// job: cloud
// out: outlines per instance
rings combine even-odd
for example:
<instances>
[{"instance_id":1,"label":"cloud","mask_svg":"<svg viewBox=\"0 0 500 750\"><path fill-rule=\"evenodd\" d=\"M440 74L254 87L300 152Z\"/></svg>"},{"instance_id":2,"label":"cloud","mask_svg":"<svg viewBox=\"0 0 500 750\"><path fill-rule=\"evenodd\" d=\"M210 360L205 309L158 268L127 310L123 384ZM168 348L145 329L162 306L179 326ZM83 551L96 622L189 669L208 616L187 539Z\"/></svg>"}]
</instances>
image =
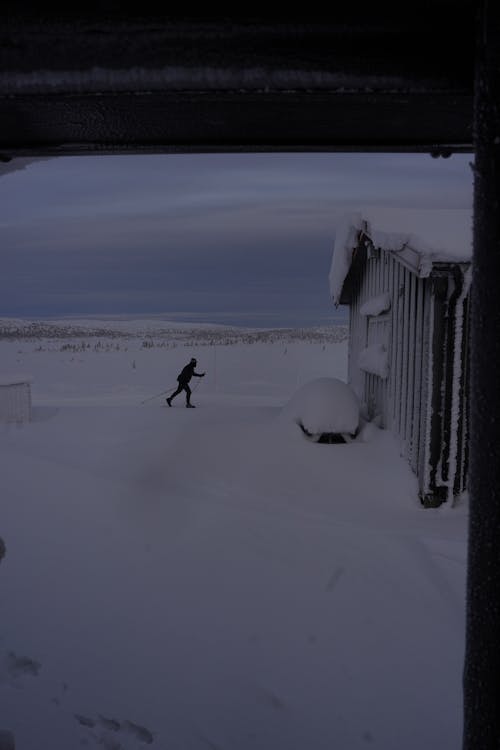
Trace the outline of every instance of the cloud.
<instances>
[{"instance_id":1,"label":"cloud","mask_svg":"<svg viewBox=\"0 0 500 750\"><path fill-rule=\"evenodd\" d=\"M164 309L167 298L171 309L236 309L246 306L295 309L328 309L327 278L336 222L344 210L366 202L373 205L467 207L472 203L472 175L469 156L458 155L446 160L433 160L428 155L334 154L232 154L68 157L41 161L0 178L0 224L2 231L0 294L0 314L27 310L44 312L91 310Z\"/></svg>"}]
</instances>

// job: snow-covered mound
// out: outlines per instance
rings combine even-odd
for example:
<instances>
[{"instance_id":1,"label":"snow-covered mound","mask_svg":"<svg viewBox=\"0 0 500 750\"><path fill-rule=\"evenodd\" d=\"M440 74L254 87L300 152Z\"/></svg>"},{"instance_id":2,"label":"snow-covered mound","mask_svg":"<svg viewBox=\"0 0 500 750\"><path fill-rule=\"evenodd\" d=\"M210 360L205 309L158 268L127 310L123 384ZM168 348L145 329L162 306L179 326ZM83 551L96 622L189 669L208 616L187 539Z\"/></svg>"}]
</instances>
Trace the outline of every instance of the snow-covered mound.
<instances>
[{"instance_id":1,"label":"snow-covered mound","mask_svg":"<svg viewBox=\"0 0 500 750\"><path fill-rule=\"evenodd\" d=\"M294 421L309 435L319 439L322 434L337 434L345 436L352 436L358 429L360 414L359 402L357 396L348 384L336 378L323 377L311 381L300 387L283 409L282 414L284 419Z\"/></svg>"}]
</instances>

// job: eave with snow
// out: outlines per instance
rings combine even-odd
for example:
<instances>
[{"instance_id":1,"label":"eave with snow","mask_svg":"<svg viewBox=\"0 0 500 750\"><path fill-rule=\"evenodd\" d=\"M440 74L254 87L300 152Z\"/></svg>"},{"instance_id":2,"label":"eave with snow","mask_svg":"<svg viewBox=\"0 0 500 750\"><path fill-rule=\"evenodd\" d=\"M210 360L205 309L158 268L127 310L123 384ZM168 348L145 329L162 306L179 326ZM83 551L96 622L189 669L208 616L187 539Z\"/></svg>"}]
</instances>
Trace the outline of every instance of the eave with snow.
<instances>
[{"instance_id":1,"label":"eave with snow","mask_svg":"<svg viewBox=\"0 0 500 750\"><path fill-rule=\"evenodd\" d=\"M467 487L468 463L469 291L471 274L472 234L471 212L466 210L424 210L383 209L379 207L347 213L337 226L330 276L330 290L334 305L348 305L350 309L349 380L364 406L365 416L393 432L400 441L402 454L406 456L417 477L421 502L427 506L436 506L461 494Z\"/></svg>"}]
</instances>

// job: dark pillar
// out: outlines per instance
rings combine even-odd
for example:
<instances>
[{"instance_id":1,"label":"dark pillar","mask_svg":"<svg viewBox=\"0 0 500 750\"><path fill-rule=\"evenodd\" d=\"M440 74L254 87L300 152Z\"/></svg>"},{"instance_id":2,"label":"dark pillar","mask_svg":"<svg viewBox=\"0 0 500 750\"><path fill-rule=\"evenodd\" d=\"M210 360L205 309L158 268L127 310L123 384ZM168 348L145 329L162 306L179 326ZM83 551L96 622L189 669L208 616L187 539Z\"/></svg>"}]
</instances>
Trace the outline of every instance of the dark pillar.
<instances>
[{"instance_id":1,"label":"dark pillar","mask_svg":"<svg viewBox=\"0 0 500 750\"><path fill-rule=\"evenodd\" d=\"M0 750L15 750L15 742L14 735L9 731L0 730Z\"/></svg>"},{"instance_id":2,"label":"dark pillar","mask_svg":"<svg viewBox=\"0 0 500 750\"><path fill-rule=\"evenodd\" d=\"M472 303L471 361L470 498L465 666L464 674L464 750L498 750L500 746L500 5L497 0L483 0L480 4L478 18L474 126L475 157L474 200L474 241Z\"/></svg>"}]
</instances>

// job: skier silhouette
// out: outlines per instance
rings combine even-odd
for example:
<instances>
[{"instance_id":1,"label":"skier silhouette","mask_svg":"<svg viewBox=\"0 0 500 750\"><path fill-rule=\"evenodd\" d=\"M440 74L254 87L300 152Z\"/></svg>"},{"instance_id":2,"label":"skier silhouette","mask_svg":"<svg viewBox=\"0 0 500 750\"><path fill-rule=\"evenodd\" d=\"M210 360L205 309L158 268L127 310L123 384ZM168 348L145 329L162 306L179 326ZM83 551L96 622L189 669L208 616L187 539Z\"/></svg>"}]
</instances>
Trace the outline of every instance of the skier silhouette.
<instances>
[{"instance_id":1,"label":"skier silhouette","mask_svg":"<svg viewBox=\"0 0 500 750\"><path fill-rule=\"evenodd\" d=\"M193 376L200 377L204 377L206 373L198 373L194 371L198 361L195 358L191 358L190 362L183 368L177 378L178 384L178 389L169 397L165 399L169 407L172 406L171 401L180 393L184 390L186 393L186 408L196 408L190 402L191 394L191 390L188 384Z\"/></svg>"}]
</instances>

